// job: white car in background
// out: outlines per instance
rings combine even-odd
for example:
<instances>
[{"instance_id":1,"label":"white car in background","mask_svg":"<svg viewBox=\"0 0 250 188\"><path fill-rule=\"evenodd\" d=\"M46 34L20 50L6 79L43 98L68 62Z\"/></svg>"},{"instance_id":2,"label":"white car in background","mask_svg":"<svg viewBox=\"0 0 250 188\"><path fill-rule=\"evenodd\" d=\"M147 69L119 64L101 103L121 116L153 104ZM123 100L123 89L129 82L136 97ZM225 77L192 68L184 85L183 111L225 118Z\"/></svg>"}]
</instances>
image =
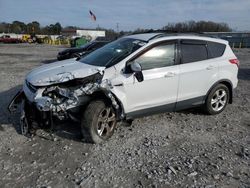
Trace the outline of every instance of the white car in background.
<instances>
[{"instance_id":1,"label":"white car in background","mask_svg":"<svg viewBox=\"0 0 250 188\"><path fill-rule=\"evenodd\" d=\"M12 112L16 103L22 102L23 112L21 118L21 129L23 134L29 134L37 125L42 128L49 126L53 127L54 119L64 120L69 119L80 121L84 137L95 143L99 143L111 137L118 121L131 122L134 118L163 112L167 112L202 106L208 114L217 114L223 111L228 103L232 103L233 93L238 81L237 77L239 61L232 51L227 41L219 39L193 35L175 34L150 33L133 35L123 37L109 44L78 60L71 59L42 66L35 69L27 75L22 90L14 98L9 107Z\"/></svg>"}]
</instances>

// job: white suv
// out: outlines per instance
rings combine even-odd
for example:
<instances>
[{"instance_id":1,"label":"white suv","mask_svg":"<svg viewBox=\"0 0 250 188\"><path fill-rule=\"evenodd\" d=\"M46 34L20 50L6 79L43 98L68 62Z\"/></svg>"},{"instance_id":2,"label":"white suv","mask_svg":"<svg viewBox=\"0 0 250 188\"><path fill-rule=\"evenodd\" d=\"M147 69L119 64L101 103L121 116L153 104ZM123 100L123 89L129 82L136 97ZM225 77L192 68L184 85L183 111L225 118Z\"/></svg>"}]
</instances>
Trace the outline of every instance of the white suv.
<instances>
[{"instance_id":1,"label":"white suv","mask_svg":"<svg viewBox=\"0 0 250 188\"><path fill-rule=\"evenodd\" d=\"M238 81L237 77L239 62L229 46L227 41L219 39L193 35L168 35L160 33L151 33L126 36L112 42L80 59L72 59L54 63L36 68L27 75L23 88L14 98L9 107L10 112L14 110L18 102L22 102L21 130L23 134L34 132L35 127L52 127L56 119L62 120L69 119L81 122L83 136L92 142L99 143L108 139L113 133L118 121L131 122L134 118L169 111L175 111L202 105L208 114L217 114L223 111L228 103L232 103L233 91Z\"/></svg>"}]
</instances>

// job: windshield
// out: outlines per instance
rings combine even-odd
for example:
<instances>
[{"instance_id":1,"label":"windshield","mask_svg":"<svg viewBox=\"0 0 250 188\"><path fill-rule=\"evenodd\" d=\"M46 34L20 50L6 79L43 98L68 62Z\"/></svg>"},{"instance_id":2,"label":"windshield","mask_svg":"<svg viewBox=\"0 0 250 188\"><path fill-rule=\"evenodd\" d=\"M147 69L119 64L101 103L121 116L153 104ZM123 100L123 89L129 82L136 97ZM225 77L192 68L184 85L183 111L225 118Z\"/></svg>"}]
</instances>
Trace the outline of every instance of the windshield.
<instances>
[{"instance_id":1,"label":"windshield","mask_svg":"<svg viewBox=\"0 0 250 188\"><path fill-rule=\"evenodd\" d=\"M145 41L129 38L122 38L108 44L103 47L98 49L84 57L79 60L80 62L85 63L90 65L108 67L114 65L141 47L146 44Z\"/></svg>"}]
</instances>

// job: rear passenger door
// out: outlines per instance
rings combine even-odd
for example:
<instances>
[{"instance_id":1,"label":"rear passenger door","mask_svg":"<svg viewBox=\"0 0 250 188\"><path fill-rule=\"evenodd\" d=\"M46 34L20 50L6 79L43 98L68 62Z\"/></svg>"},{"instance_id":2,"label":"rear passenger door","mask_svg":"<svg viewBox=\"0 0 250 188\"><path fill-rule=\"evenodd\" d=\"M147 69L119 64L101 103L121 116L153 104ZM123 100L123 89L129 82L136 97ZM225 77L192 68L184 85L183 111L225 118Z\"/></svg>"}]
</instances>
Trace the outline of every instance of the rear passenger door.
<instances>
[{"instance_id":1,"label":"rear passenger door","mask_svg":"<svg viewBox=\"0 0 250 188\"><path fill-rule=\"evenodd\" d=\"M183 109L190 106L200 104L202 103L206 94L213 84L217 81L218 77L218 62L214 59L210 59L210 53L208 49L206 41L198 40L181 40L179 46L181 56L180 72L179 81L179 85L176 109L177 110Z\"/></svg>"}]
</instances>

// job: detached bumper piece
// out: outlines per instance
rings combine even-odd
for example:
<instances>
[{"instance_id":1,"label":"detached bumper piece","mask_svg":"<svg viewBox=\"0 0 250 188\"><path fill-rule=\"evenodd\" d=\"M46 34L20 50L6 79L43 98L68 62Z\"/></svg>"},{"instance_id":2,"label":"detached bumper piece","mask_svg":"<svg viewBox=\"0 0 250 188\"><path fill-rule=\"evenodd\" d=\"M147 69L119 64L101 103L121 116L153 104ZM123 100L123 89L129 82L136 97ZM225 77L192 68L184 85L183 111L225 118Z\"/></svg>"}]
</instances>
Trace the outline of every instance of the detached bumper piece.
<instances>
[{"instance_id":1,"label":"detached bumper piece","mask_svg":"<svg viewBox=\"0 0 250 188\"><path fill-rule=\"evenodd\" d=\"M54 126L52 116L52 112L50 111L46 112L42 112L37 109L35 104L34 103L30 103L26 98L23 91L19 91L14 97L11 101L8 107L8 110L12 113L16 111L19 103L20 105L21 103L21 114L20 121L19 130L22 135L29 136L36 133L34 132L39 128L47 128L54 129Z\"/></svg>"},{"instance_id":2,"label":"detached bumper piece","mask_svg":"<svg viewBox=\"0 0 250 188\"><path fill-rule=\"evenodd\" d=\"M25 114L25 100L22 100L21 105L21 110L20 125L20 131L22 135L27 135L25 136L29 135L30 126L29 125L27 118Z\"/></svg>"},{"instance_id":3,"label":"detached bumper piece","mask_svg":"<svg viewBox=\"0 0 250 188\"><path fill-rule=\"evenodd\" d=\"M16 111L17 110L18 104L20 104L24 98L25 96L23 90L20 90L13 98L8 106L8 109L10 113L12 113Z\"/></svg>"}]
</instances>

